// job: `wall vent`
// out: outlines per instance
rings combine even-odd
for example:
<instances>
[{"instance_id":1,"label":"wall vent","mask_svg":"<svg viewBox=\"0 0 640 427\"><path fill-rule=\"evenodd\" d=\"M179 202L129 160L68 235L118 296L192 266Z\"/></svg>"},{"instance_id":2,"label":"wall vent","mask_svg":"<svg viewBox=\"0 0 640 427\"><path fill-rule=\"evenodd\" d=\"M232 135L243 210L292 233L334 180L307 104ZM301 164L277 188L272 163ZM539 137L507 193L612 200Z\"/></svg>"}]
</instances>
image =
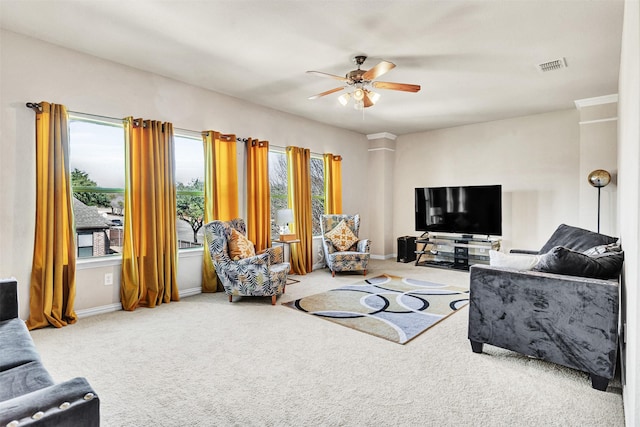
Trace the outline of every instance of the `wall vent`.
<instances>
[{"instance_id":1,"label":"wall vent","mask_svg":"<svg viewBox=\"0 0 640 427\"><path fill-rule=\"evenodd\" d=\"M566 59L564 58L561 58L542 63L537 65L537 67L540 71L545 72L561 69L567 67Z\"/></svg>"}]
</instances>

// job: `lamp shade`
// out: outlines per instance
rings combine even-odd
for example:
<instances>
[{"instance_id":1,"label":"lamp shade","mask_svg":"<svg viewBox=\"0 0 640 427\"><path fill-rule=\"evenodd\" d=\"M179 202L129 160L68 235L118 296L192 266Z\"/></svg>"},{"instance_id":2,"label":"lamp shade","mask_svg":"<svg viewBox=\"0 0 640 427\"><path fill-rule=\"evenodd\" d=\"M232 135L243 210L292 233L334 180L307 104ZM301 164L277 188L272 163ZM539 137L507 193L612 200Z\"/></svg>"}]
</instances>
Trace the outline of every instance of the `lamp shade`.
<instances>
[{"instance_id":1,"label":"lamp shade","mask_svg":"<svg viewBox=\"0 0 640 427\"><path fill-rule=\"evenodd\" d=\"M611 175L605 170L599 169L591 172L588 177L588 180L591 185L597 188L604 187L610 183L611 179Z\"/></svg>"},{"instance_id":2,"label":"lamp shade","mask_svg":"<svg viewBox=\"0 0 640 427\"><path fill-rule=\"evenodd\" d=\"M294 218L293 217L293 211L290 209L281 209L283 210L278 210L276 216L276 224L281 225L292 223Z\"/></svg>"}]
</instances>

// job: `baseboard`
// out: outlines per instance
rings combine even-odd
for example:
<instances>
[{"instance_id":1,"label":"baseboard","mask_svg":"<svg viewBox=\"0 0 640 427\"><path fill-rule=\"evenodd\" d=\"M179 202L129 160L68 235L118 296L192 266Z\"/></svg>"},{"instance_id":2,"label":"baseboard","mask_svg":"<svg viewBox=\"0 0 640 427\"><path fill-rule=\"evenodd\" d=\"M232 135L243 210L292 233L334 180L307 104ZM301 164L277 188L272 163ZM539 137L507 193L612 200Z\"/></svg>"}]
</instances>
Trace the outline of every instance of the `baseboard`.
<instances>
[{"instance_id":1,"label":"baseboard","mask_svg":"<svg viewBox=\"0 0 640 427\"><path fill-rule=\"evenodd\" d=\"M393 259L397 257L397 254L378 255L373 255L373 254L369 256L371 259L382 260Z\"/></svg>"},{"instance_id":2,"label":"baseboard","mask_svg":"<svg viewBox=\"0 0 640 427\"><path fill-rule=\"evenodd\" d=\"M96 315L112 312L119 311L123 309L121 303L116 303L107 305L85 309L75 311L78 318L84 318ZM195 288L191 288L179 291L179 297L182 298L191 296L202 293L201 287L197 287Z\"/></svg>"},{"instance_id":3,"label":"baseboard","mask_svg":"<svg viewBox=\"0 0 640 427\"><path fill-rule=\"evenodd\" d=\"M191 296L196 295L202 293L202 288L200 287L196 287L194 288L190 288L182 290L179 291L179 297L182 298Z\"/></svg>"},{"instance_id":4,"label":"baseboard","mask_svg":"<svg viewBox=\"0 0 640 427\"><path fill-rule=\"evenodd\" d=\"M75 311L78 318L83 318L106 313L118 311L122 310L122 306L121 303L115 303L113 304L79 310Z\"/></svg>"},{"instance_id":5,"label":"baseboard","mask_svg":"<svg viewBox=\"0 0 640 427\"><path fill-rule=\"evenodd\" d=\"M325 268L326 267L324 263L325 262L320 262L322 263L317 263L312 266L312 271Z\"/></svg>"}]
</instances>

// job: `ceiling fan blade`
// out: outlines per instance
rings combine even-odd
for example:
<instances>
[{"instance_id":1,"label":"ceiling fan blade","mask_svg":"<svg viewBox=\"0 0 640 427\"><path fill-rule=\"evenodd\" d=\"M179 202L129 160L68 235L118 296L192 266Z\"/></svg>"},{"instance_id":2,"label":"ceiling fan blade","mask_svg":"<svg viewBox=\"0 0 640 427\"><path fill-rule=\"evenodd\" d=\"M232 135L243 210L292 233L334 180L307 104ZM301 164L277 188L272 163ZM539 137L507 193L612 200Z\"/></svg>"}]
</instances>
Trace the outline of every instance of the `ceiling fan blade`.
<instances>
[{"instance_id":1,"label":"ceiling fan blade","mask_svg":"<svg viewBox=\"0 0 640 427\"><path fill-rule=\"evenodd\" d=\"M408 84L388 82L376 81L372 82L372 86L376 88L412 92L414 93L420 91L421 87L420 85Z\"/></svg>"},{"instance_id":2,"label":"ceiling fan blade","mask_svg":"<svg viewBox=\"0 0 640 427\"><path fill-rule=\"evenodd\" d=\"M345 82L349 82L349 79L339 76L323 72L317 71L308 71L305 73L310 74L312 74L321 77L326 77L335 79L341 81Z\"/></svg>"},{"instance_id":3,"label":"ceiling fan blade","mask_svg":"<svg viewBox=\"0 0 640 427\"><path fill-rule=\"evenodd\" d=\"M395 67L395 64L383 60L375 66L367 71L362 75L362 79L372 81L373 80L389 71Z\"/></svg>"},{"instance_id":4,"label":"ceiling fan blade","mask_svg":"<svg viewBox=\"0 0 640 427\"><path fill-rule=\"evenodd\" d=\"M307 99L312 100L313 100L321 97L327 95L340 91L344 89L344 87L339 87L311 96Z\"/></svg>"}]
</instances>

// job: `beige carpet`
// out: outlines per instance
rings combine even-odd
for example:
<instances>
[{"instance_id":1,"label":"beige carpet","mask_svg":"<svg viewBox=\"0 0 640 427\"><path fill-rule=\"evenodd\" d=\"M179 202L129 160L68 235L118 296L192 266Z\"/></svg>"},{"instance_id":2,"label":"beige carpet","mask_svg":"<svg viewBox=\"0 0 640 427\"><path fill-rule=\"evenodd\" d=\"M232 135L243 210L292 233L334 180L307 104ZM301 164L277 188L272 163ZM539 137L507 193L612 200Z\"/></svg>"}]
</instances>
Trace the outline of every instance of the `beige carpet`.
<instances>
[{"instance_id":1,"label":"beige carpet","mask_svg":"<svg viewBox=\"0 0 640 427\"><path fill-rule=\"evenodd\" d=\"M338 274L332 281L326 269L299 278L303 281L287 287L287 292L274 308L268 299L239 298L230 304L224 294L201 294L153 309L110 313L80 320L77 324L61 329L37 330L32 334L45 364L57 381L85 375L101 397L102 426L317 426L361 426L366 425L421 426L487 425L501 426L624 426L620 382L612 381L606 393L593 390L586 374L489 346L483 354L472 354L466 335L467 307L403 346L295 312L279 304L362 280L362 275ZM468 273L373 260L367 278L386 273L468 288Z\"/></svg>"}]
</instances>

